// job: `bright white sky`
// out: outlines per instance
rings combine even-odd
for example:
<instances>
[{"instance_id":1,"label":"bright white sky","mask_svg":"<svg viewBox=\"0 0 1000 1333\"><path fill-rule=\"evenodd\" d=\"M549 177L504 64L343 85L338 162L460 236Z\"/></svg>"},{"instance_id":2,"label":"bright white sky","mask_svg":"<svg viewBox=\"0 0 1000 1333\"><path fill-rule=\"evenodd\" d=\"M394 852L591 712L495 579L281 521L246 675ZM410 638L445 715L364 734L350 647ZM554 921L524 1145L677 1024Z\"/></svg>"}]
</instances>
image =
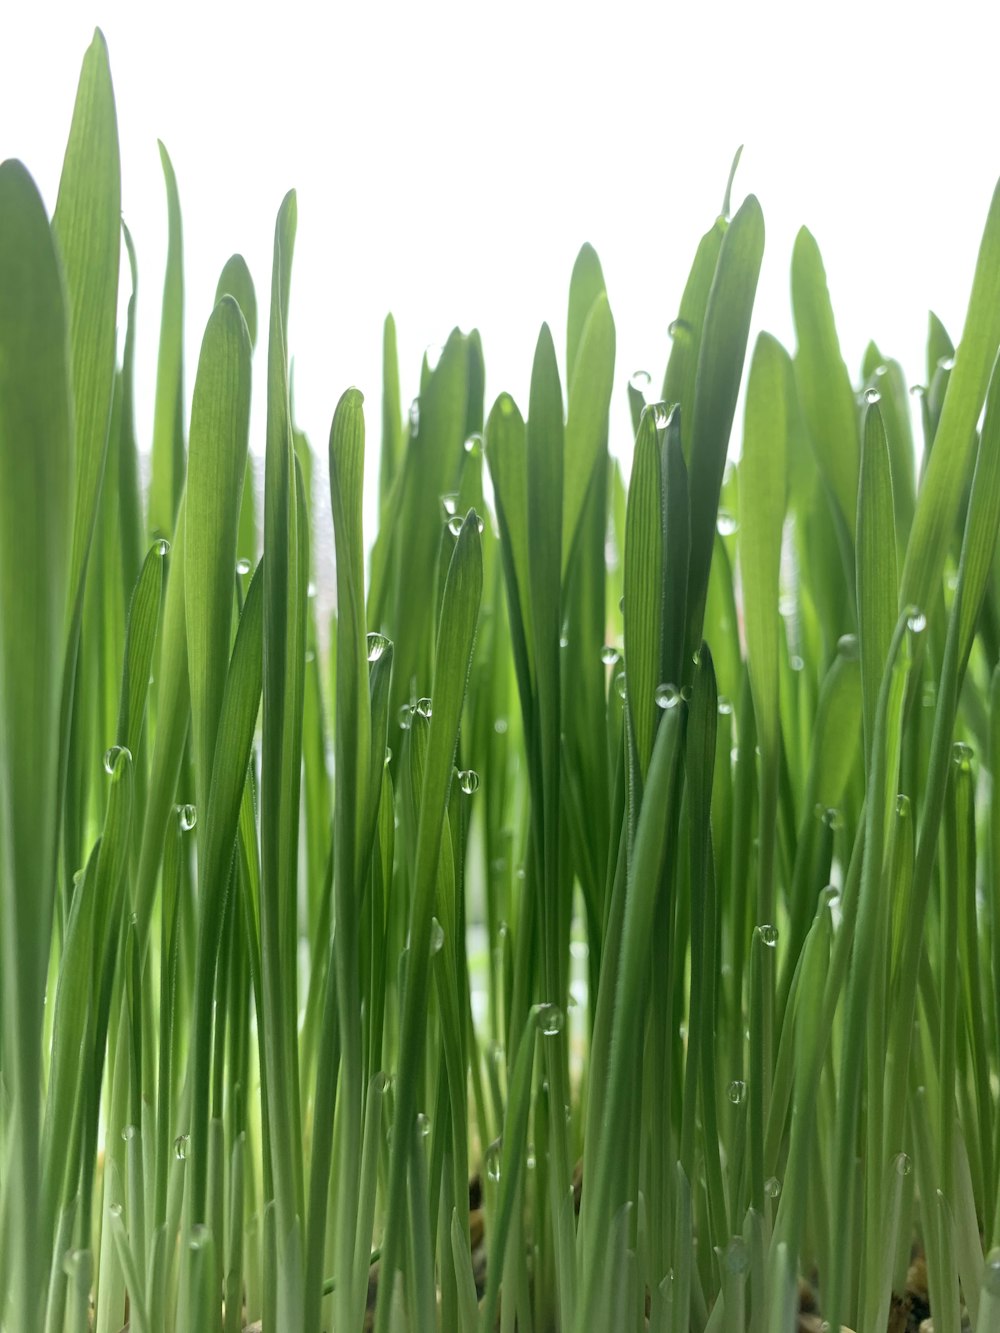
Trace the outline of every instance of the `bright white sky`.
<instances>
[{"instance_id":1,"label":"bright white sky","mask_svg":"<svg viewBox=\"0 0 1000 1333\"><path fill-rule=\"evenodd\" d=\"M297 415L323 462L331 414L341 391L353 382L367 395L371 461L377 450L382 319L391 308L399 329L404 405L416 390L422 348L443 341L452 325L481 328L487 363L487 405L506 388L525 406L537 326L547 319L563 347L568 279L580 243L591 240L602 259L619 337L612 444L628 447L625 382L639 366L661 377L668 349L668 332L698 239L718 212L734 148L746 143L733 203L752 190L762 202L768 233L755 322L794 346L787 286L795 229L809 224L824 255L845 356L854 377L869 336L903 362L909 380L922 379L927 309L933 306L957 340L985 215L1000 168L996 57L1000 24L995 0L893 3L868 0L592 4L544 0L426 0L422 3L247 4L94 0L26 5L7 0L0 12L0 155L24 158L52 208L81 58L98 22L109 40L123 146L123 208L140 256L139 435L148 446L165 244L164 196L155 139L164 139L175 165L182 200L187 284L188 393L219 270L233 250L245 254L266 310L274 214L288 186L298 190L299 218L290 318ZM259 346L254 448L262 450L263 348Z\"/></svg>"}]
</instances>

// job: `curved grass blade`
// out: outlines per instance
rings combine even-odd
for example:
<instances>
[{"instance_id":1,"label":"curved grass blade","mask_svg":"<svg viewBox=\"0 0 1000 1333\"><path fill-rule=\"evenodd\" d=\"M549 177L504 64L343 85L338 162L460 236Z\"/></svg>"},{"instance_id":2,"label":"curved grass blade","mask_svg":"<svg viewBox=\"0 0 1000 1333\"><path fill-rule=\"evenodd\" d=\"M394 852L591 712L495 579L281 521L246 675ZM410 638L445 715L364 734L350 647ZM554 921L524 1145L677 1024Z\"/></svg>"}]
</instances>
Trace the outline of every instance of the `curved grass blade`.
<instances>
[{"instance_id":1,"label":"curved grass blade","mask_svg":"<svg viewBox=\"0 0 1000 1333\"><path fill-rule=\"evenodd\" d=\"M1000 185L999 181L990 206L975 271L968 309L935 436L935 442L921 486L901 579L901 602L927 608L936 589L976 448L976 427L1000 342Z\"/></svg>"},{"instance_id":2,"label":"curved grass blade","mask_svg":"<svg viewBox=\"0 0 1000 1333\"><path fill-rule=\"evenodd\" d=\"M0 793L0 944L2 959L5 1081L12 1097L12 1131L6 1147L10 1166L9 1197L19 1199L17 1224L0 1245L7 1253L7 1310L17 1327L40 1327L39 1293L44 1289L43 1245L39 1229L39 1105L42 1010L49 955L56 866L60 674L65 648L65 611L71 583L73 441L66 305L58 257L38 189L20 162L6 161L0 170L0 338L0 576Z\"/></svg>"}]
</instances>

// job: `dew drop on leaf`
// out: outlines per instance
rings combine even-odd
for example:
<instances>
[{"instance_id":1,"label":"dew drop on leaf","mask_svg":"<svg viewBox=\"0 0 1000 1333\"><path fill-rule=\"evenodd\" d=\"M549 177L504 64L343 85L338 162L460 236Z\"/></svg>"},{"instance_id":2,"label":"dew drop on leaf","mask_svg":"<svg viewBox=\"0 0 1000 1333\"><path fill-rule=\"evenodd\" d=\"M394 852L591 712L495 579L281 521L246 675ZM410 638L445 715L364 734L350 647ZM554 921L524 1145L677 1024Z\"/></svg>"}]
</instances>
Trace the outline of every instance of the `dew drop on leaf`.
<instances>
[{"instance_id":1,"label":"dew drop on leaf","mask_svg":"<svg viewBox=\"0 0 1000 1333\"><path fill-rule=\"evenodd\" d=\"M132 755L130 751L126 746L118 745L113 745L106 750L103 760L103 764L105 771L108 775L113 775L117 759L123 755L128 763L132 763Z\"/></svg>"}]
</instances>

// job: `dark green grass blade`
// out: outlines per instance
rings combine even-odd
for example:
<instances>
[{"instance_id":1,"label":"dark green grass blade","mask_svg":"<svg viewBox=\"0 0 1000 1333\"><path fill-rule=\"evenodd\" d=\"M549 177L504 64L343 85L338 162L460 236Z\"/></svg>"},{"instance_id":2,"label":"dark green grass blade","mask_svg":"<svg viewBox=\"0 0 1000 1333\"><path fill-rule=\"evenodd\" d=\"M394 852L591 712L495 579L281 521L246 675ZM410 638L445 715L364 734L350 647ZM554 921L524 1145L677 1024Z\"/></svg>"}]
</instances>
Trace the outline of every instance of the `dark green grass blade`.
<instances>
[{"instance_id":1,"label":"dark green grass blade","mask_svg":"<svg viewBox=\"0 0 1000 1333\"><path fill-rule=\"evenodd\" d=\"M689 471L691 527L691 552L688 585L688 651L692 654L700 641L716 525L719 494L744 361L750 320L764 247L764 223L759 203L751 194L734 217L724 237L708 303L698 363L691 428Z\"/></svg>"},{"instance_id":2,"label":"dark green grass blade","mask_svg":"<svg viewBox=\"0 0 1000 1333\"><path fill-rule=\"evenodd\" d=\"M6 1235L9 1314L19 1328L38 1327L45 1252L39 1233L38 1137L42 1008L50 944L55 864L60 675L65 645L64 618L69 589L74 459L66 308L59 263L40 195L22 165L8 160L0 168L0 353L0 590L4 615L0 624L0 945L2 952L5 1081L11 1093L16 1138L7 1148L12 1169L11 1198L19 1199L17 1225Z\"/></svg>"},{"instance_id":3,"label":"dark green grass blade","mask_svg":"<svg viewBox=\"0 0 1000 1333\"><path fill-rule=\"evenodd\" d=\"M626 519L624 570L624 636L627 701L640 778L644 779L652 751L658 707L655 696L660 680L663 632L663 490L661 472L661 445L656 424L658 408L645 408L640 422L629 489Z\"/></svg>"}]
</instances>

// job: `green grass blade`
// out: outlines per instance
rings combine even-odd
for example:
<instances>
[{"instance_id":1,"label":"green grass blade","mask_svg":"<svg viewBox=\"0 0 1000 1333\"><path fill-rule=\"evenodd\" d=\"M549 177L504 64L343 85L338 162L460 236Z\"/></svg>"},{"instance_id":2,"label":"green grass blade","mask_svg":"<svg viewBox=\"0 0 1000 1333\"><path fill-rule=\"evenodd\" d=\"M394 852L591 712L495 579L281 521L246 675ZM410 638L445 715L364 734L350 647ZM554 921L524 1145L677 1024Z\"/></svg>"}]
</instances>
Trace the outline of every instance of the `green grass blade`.
<instances>
[{"instance_id":1,"label":"green grass blade","mask_svg":"<svg viewBox=\"0 0 1000 1333\"><path fill-rule=\"evenodd\" d=\"M562 531L562 568L564 575L570 559L587 491L593 480L595 469L604 463L615 360L615 327L606 295L602 290L595 299L580 333L576 359L570 371L567 417L565 431L565 452ZM571 310L574 303L574 293L571 287Z\"/></svg>"},{"instance_id":2,"label":"green grass blade","mask_svg":"<svg viewBox=\"0 0 1000 1333\"><path fill-rule=\"evenodd\" d=\"M44 1284L44 1253L39 1232L39 1140L40 1040L54 896L60 671L65 647L64 616L71 580L70 548L74 460L66 306L59 262L39 193L22 164L9 160L0 167L0 224L5 240L0 250L0 472L0 589L3 611L0 639L0 799L0 940L3 953L3 1043L14 1130L8 1147L12 1197L21 1200L17 1225L0 1248L9 1248L8 1310L17 1327L39 1327L41 1314L36 1304Z\"/></svg>"},{"instance_id":3,"label":"green grass blade","mask_svg":"<svg viewBox=\"0 0 1000 1333\"><path fill-rule=\"evenodd\" d=\"M927 609L939 579L976 447L976 428L1000 341L1000 182L992 199L977 261L968 310L935 437L935 444L923 479L902 574L901 601Z\"/></svg>"},{"instance_id":4,"label":"green grass blade","mask_svg":"<svg viewBox=\"0 0 1000 1333\"><path fill-rule=\"evenodd\" d=\"M658 708L656 693L661 684L660 675L663 652L663 582L668 576L663 569L664 549L663 490L661 472L661 447L657 425L659 408L645 408L640 421L628 494L624 562L624 636L627 701L640 779L644 779L652 752ZM678 680L668 683L679 690Z\"/></svg>"},{"instance_id":5,"label":"green grass blade","mask_svg":"<svg viewBox=\"0 0 1000 1333\"><path fill-rule=\"evenodd\" d=\"M184 436L183 335L184 301L182 224L178 188L172 163L164 145L158 143L167 199L168 244L159 340L151 460L151 476L148 497L148 528L151 535L173 538L178 509L184 484L185 453Z\"/></svg>"},{"instance_id":6,"label":"green grass blade","mask_svg":"<svg viewBox=\"0 0 1000 1333\"><path fill-rule=\"evenodd\" d=\"M864 417L856 528L857 539L856 580L866 768L871 769L876 709L883 672L898 613L895 533L892 485L887 440L878 401L867 404Z\"/></svg>"},{"instance_id":7,"label":"green grass blade","mask_svg":"<svg viewBox=\"0 0 1000 1333\"><path fill-rule=\"evenodd\" d=\"M196 785L200 805L207 801L223 692L228 668L239 513L248 444L250 401L250 342L245 322L235 299L225 296L214 309L205 331L194 392L192 410L186 498L186 537L184 558L185 612L191 704L191 725Z\"/></svg>"},{"instance_id":8,"label":"green grass blade","mask_svg":"<svg viewBox=\"0 0 1000 1333\"><path fill-rule=\"evenodd\" d=\"M719 494L744 361L750 321L764 246L764 224L759 202L752 195L747 198L730 223L723 240L707 306L694 392L689 465L691 528L691 552L688 585L688 649L692 654L702 638L702 624L715 536Z\"/></svg>"},{"instance_id":9,"label":"green grass blade","mask_svg":"<svg viewBox=\"0 0 1000 1333\"><path fill-rule=\"evenodd\" d=\"M839 513L848 532L853 536L856 522L859 463L859 445L854 395L841 354L821 255L813 235L803 227L796 238L792 261L792 297L797 343L795 369L804 418L819 469L836 501Z\"/></svg>"},{"instance_id":10,"label":"green grass blade","mask_svg":"<svg viewBox=\"0 0 1000 1333\"><path fill-rule=\"evenodd\" d=\"M452 557L444 595L435 664L432 714L420 804L410 921L410 942L391 1151L386 1232L383 1247L382 1269L388 1293L403 1256L406 1195L416 1110L416 1073L421 1056L429 986L431 919L442 831L482 591L482 558L476 514L470 512L464 523ZM390 1308L385 1298L379 1302L376 1318L376 1333L388 1333Z\"/></svg>"}]
</instances>

